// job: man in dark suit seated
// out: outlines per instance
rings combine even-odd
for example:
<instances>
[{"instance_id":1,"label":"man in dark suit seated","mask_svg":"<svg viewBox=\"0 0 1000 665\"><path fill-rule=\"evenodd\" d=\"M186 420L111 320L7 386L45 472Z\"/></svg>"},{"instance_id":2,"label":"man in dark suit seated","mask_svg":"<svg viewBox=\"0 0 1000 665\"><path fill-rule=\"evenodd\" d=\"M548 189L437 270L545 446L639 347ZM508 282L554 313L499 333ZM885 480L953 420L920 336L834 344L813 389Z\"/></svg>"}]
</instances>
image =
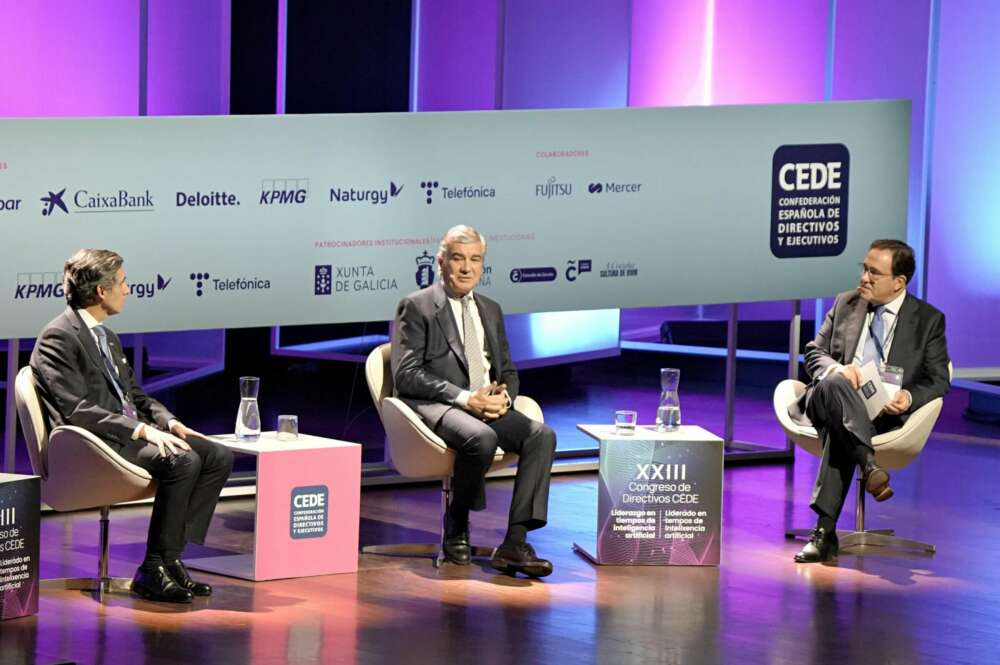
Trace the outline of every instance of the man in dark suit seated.
<instances>
[{"instance_id":1,"label":"man in dark suit seated","mask_svg":"<svg viewBox=\"0 0 1000 665\"><path fill-rule=\"evenodd\" d=\"M800 404L822 439L824 450L810 505L820 518L808 544L794 557L797 562L831 561L838 555L836 525L857 465L861 470L866 490L881 502L893 496L888 473L877 465L871 437L900 427L912 412L947 392L950 382L944 316L939 310L905 291L915 271L914 250L898 239L873 241L862 265L859 288L838 295L815 339L806 346L805 364L812 381ZM858 392L861 377L860 368L869 362L900 367L904 370L902 387L873 422Z\"/></svg>"},{"instance_id":2,"label":"man in dark suit seated","mask_svg":"<svg viewBox=\"0 0 1000 665\"><path fill-rule=\"evenodd\" d=\"M81 249L64 266L64 291L69 306L40 332L30 362L50 426L75 425L94 433L130 462L147 470L158 482L148 534L145 558L133 578L132 591L143 598L168 602L191 602L194 595L211 595L210 585L192 580L180 558L185 542L203 543L219 494L231 471L234 456L229 450L184 425L158 401L146 395L136 382L117 335L102 324L108 317L122 312L129 290L121 256L112 251Z\"/></svg>"},{"instance_id":3,"label":"man in dark suit seated","mask_svg":"<svg viewBox=\"0 0 1000 665\"><path fill-rule=\"evenodd\" d=\"M397 307L391 350L391 362L396 392L456 453L452 498L445 517L443 547L446 560L463 565L470 564L469 511L485 509L485 477L498 446L519 456L506 536L492 558L491 565L502 572L540 577L552 573L552 563L538 557L526 538L527 532L546 525L550 472L557 437L550 427L530 419L511 408L519 390L519 378L511 359L501 308L495 301L473 292L482 274L486 248L485 238L471 226L459 225L446 232L437 253L440 281L403 299Z\"/></svg>"}]
</instances>

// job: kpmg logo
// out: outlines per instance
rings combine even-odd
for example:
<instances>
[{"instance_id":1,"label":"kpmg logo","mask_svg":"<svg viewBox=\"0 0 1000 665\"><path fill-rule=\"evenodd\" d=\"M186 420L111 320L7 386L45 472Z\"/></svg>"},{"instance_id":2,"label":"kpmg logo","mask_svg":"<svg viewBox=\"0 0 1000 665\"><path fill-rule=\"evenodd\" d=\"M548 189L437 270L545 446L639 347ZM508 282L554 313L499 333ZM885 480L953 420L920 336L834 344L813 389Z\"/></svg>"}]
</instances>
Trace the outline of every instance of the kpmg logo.
<instances>
[{"instance_id":1,"label":"kpmg logo","mask_svg":"<svg viewBox=\"0 0 1000 665\"><path fill-rule=\"evenodd\" d=\"M17 273L17 277L14 295L14 300L49 299L47 298L62 299L66 298L62 280L63 276L61 272L32 272L27 273Z\"/></svg>"},{"instance_id":2,"label":"kpmg logo","mask_svg":"<svg viewBox=\"0 0 1000 665\"><path fill-rule=\"evenodd\" d=\"M18 210L21 203L21 199L7 198L0 197L0 212L14 211Z\"/></svg>"},{"instance_id":3,"label":"kpmg logo","mask_svg":"<svg viewBox=\"0 0 1000 665\"><path fill-rule=\"evenodd\" d=\"M555 176L549 178L544 184L539 185L535 185L535 196L548 200L554 197L564 197L572 195L572 184L562 183L557 182Z\"/></svg>"},{"instance_id":4,"label":"kpmg logo","mask_svg":"<svg viewBox=\"0 0 1000 665\"><path fill-rule=\"evenodd\" d=\"M588 192L591 194L622 194L639 193L643 183L622 183L606 181L604 182L591 182L588 186Z\"/></svg>"},{"instance_id":5,"label":"kpmg logo","mask_svg":"<svg viewBox=\"0 0 1000 665\"><path fill-rule=\"evenodd\" d=\"M534 267L530 268L515 268L511 270L509 277L511 282L519 284L537 282L549 282L554 281L557 277L557 270L553 267Z\"/></svg>"},{"instance_id":6,"label":"kpmg logo","mask_svg":"<svg viewBox=\"0 0 1000 665\"><path fill-rule=\"evenodd\" d=\"M415 275L415 280L418 287L422 289L432 285L435 278L434 266L436 257L430 256L426 250L420 256L416 257L417 269Z\"/></svg>"},{"instance_id":7,"label":"kpmg logo","mask_svg":"<svg viewBox=\"0 0 1000 665\"><path fill-rule=\"evenodd\" d=\"M332 292L332 265L316 265L314 268L314 295L330 295Z\"/></svg>"},{"instance_id":8,"label":"kpmg logo","mask_svg":"<svg viewBox=\"0 0 1000 665\"><path fill-rule=\"evenodd\" d=\"M154 297L156 294L166 289L172 281L172 277L168 278L157 273L155 282L152 280L148 282L142 281L139 282L131 281L129 285L131 294L140 299L146 299Z\"/></svg>"},{"instance_id":9,"label":"kpmg logo","mask_svg":"<svg viewBox=\"0 0 1000 665\"><path fill-rule=\"evenodd\" d=\"M231 291L246 291L269 290L271 286L268 279L253 276L249 277L244 276L238 277L214 278L207 272L190 273L190 281L194 283L196 295L201 298L208 291L222 292Z\"/></svg>"},{"instance_id":10,"label":"kpmg logo","mask_svg":"<svg viewBox=\"0 0 1000 665\"><path fill-rule=\"evenodd\" d=\"M305 203L308 197L309 187L309 180L300 178L286 178L284 179L266 179L261 181L261 190L259 205L296 205Z\"/></svg>"},{"instance_id":11,"label":"kpmg logo","mask_svg":"<svg viewBox=\"0 0 1000 665\"><path fill-rule=\"evenodd\" d=\"M45 204L42 211L43 216L50 216L54 210L58 209L65 213L69 212L67 207L63 200L63 195L65 194L66 188L64 188L58 192L49 191L47 196L43 197L39 200Z\"/></svg>"},{"instance_id":12,"label":"kpmg logo","mask_svg":"<svg viewBox=\"0 0 1000 665\"><path fill-rule=\"evenodd\" d=\"M592 259L581 259L579 260L571 260L567 261L567 267L565 271L565 277L568 281L573 282L581 275L592 271Z\"/></svg>"},{"instance_id":13,"label":"kpmg logo","mask_svg":"<svg viewBox=\"0 0 1000 665\"><path fill-rule=\"evenodd\" d=\"M450 200L496 198L495 188L485 185L463 185L452 187L444 185L440 185L438 181L427 180L420 182L420 186L425 194L425 201L427 205L431 205L434 200L434 194L436 190L440 189L440 195L443 200Z\"/></svg>"},{"instance_id":14,"label":"kpmg logo","mask_svg":"<svg viewBox=\"0 0 1000 665\"><path fill-rule=\"evenodd\" d=\"M330 203L368 203L374 205L387 205L391 199L396 198L403 191L403 186L398 186L391 180L388 188L379 188L359 189L354 187L344 188L335 187L330 189Z\"/></svg>"},{"instance_id":15,"label":"kpmg logo","mask_svg":"<svg viewBox=\"0 0 1000 665\"><path fill-rule=\"evenodd\" d=\"M177 208L218 207L240 206L240 202L236 195L223 191L213 191L205 192L197 191L193 193L189 193L178 191L175 196L175 205Z\"/></svg>"}]
</instances>

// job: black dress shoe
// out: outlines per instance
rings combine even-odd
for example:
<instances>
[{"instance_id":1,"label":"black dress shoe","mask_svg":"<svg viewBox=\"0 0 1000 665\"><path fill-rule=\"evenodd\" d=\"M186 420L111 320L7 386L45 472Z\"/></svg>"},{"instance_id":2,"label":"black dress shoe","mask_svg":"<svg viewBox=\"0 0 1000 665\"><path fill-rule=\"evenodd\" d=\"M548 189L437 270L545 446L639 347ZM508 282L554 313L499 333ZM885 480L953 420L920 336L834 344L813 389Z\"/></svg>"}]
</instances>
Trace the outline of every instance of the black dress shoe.
<instances>
[{"instance_id":1,"label":"black dress shoe","mask_svg":"<svg viewBox=\"0 0 1000 665\"><path fill-rule=\"evenodd\" d=\"M892 497L894 493L892 489L889 485L889 475L886 471L876 464L872 462L867 465L863 471L865 486L866 490L874 497L877 502L882 502Z\"/></svg>"},{"instance_id":2,"label":"black dress shoe","mask_svg":"<svg viewBox=\"0 0 1000 665\"><path fill-rule=\"evenodd\" d=\"M168 571L165 565L160 564L150 571L141 567L137 570L131 585L131 591L144 599L162 602L181 603L191 603L194 595L188 590L180 586Z\"/></svg>"},{"instance_id":3,"label":"black dress shoe","mask_svg":"<svg viewBox=\"0 0 1000 665\"><path fill-rule=\"evenodd\" d=\"M212 594L212 588L209 584L193 580L190 576L181 559L166 562L167 570L177 583L183 588L189 591L195 596L208 596Z\"/></svg>"},{"instance_id":4,"label":"black dress shoe","mask_svg":"<svg viewBox=\"0 0 1000 665\"><path fill-rule=\"evenodd\" d=\"M501 572L513 575L519 572L532 577L545 577L553 572L553 566L550 561L539 558L531 545L525 542L516 544L505 541L494 553L490 563L493 568Z\"/></svg>"},{"instance_id":5,"label":"black dress shoe","mask_svg":"<svg viewBox=\"0 0 1000 665\"><path fill-rule=\"evenodd\" d=\"M837 560L839 548L839 542L835 530L828 532L824 527L817 527L812 531L810 540L794 558L795 562L802 563L828 562Z\"/></svg>"},{"instance_id":6,"label":"black dress shoe","mask_svg":"<svg viewBox=\"0 0 1000 665\"><path fill-rule=\"evenodd\" d=\"M464 531L450 536L446 535L443 540L442 545L442 549L445 560L458 565L470 565L472 550L469 540L468 532Z\"/></svg>"}]
</instances>

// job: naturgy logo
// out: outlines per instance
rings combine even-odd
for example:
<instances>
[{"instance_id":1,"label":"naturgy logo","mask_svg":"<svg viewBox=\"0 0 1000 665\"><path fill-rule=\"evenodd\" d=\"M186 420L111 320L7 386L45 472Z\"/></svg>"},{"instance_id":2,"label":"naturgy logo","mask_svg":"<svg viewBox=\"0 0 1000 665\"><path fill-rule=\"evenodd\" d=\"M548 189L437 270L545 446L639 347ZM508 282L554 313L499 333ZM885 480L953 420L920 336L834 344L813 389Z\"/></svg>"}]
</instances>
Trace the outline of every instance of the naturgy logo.
<instances>
[{"instance_id":1,"label":"naturgy logo","mask_svg":"<svg viewBox=\"0 0 1000 665\"><path fill-rule=\"evenodd\" d=\"M386 205L391 198L396 198L403 191L403 186L397 186L394 182L390 181L388 188L382 189L375 188L367 189L358 189L353 187L345 188L335 187L330 189L330 202L345 203L369 203L373 205Z\"/></svg>"}]
</instances>

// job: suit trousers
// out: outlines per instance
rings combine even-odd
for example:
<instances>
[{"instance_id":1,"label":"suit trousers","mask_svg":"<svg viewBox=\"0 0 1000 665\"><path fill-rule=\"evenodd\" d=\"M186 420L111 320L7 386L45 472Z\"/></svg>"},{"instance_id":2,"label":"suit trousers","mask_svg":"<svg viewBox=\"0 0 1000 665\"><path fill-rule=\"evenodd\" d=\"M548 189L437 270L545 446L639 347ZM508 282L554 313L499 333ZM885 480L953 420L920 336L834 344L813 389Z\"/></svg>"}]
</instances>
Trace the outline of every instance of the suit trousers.
<instances>
[{"instance_id":1,"label":"suit trousers","mask_svg":"<svg viewBox=\"0 0 1000 665\"><path fill-rule=\"evenodd\" d=\"M556 443L555 433L550 427L511 409L502 417L486 423L460 408L451 408L441 418L435 431L456 453L453 479L451 509L457 514L486 508L485 476L492 464L497 447L520 456L518 464L509 515L509 524L522 524L529 530L541 528L546 524L551 469Z\"/></svg>"},{"instance_id":2,"label":"suit trousers","mask_svg":"<svg viewBox=\"0 0 1000 665\"><path fill-rule=\"evenodd\" d=\"M863 468L875 458L872 437L878 432L887 431L897 424L896 419L878 418L874 423L869 419L865 405L847 378L837 374L831 374L811 388L807 399L806 413L823 442L823 452L812 496L811 507L817 513L837 520L849 491L856 466Z\"/></svg>"},{"instance_id":3,"label":"suit trousers","mask_svg":"<svg viewBox=\"0 0 1000 665\"><path fill-rule=\"evenodd\" d=\"M132 441L123 446L119 452L126 460L147 470L158 482L147 538L147 555L158 555L167 560L179 558L185 542L203 544L221 490L229 476L233 465L233 454L227 447L199 437L189 436L187 442L192 449L173 456L161 456L157 446L142 439Z\"/></svg>"}]
</instances>

